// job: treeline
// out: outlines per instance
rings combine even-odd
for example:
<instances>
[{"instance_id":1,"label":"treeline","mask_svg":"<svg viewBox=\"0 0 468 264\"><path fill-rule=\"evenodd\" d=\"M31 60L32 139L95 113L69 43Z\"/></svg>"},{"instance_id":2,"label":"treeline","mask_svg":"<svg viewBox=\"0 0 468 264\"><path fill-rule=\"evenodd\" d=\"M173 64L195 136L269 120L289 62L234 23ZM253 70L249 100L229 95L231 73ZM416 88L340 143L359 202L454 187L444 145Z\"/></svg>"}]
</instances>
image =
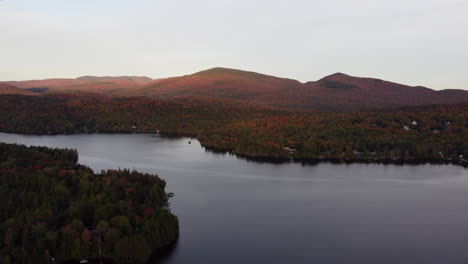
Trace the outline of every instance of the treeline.
<instances>
[{"instance_id":1,"label":"treeline","mask_svg":"<svg viewBox=\"0 0 468 264\"><path fill-rule=\"evenodd\" d=\"M166 134L198 135L201 130L216 128L233 120L244 119L256 116L260 117L275 112L268 107L261 107L241 102L225 100L215 100L200 98L185 98L174 101L166 101L156 100L144 97L127 97L112 98L98 94L55 94L40 96L0 95L0 131L30 134L43 134L106 133L129 133L136 132L155 133L159 131Z\"/></svg>"},{"instance_id":2,"label":"treeline","mask_svg":"<svg viewBox=\"0 0 468 264\"><path fill-rule=\"evenodd\" d=\"M468 154L468 104L461 105L449 105L409 108L374 112L303 114L292 114L271 116L263 118L254 118L231 123L203 135L199 137L204 145L250 156L288 158L292 157L298 160L313 161L327 160L334 161L367 161L406 162L410 163L425 162L443 162L464 163Z\"/></svg>"},{"instance_id":3,"label":"treeline","mask_svg":"<svg viewBox=\"0 0 468 264\"><path fill-rule=\"evenodd\" d=\"M340 162L344 161L424 162L438 162L465 163L468 152L468 104L446 105L404 108L380 111L342 113L289 111L231 100L218 100L190 97L175 100L163 101L143 97L123 98L113 98L94 94L68 95L55 94L41 97L21 96L0 96L0 131L7 132L49 134L62 133L105 132L118 133L154 133L196 136L205 147L231 152L253 158L290 159L309 161L317 161L328 160Z\"/></svg>"},{"instance_id":4,"label":"treeline","mask_svg":"<svg viewBox=\"0 0 468 264\"><path fill-rule=\"evenodd\" d=\"M91 257L113 258L117 263L138 263L145 262L155 250L174 242L178 236L178 219L167 210L162 208L162 204L166 197L164 190L165 182L156 176L127 170L109 170L96 174L88 167L77 164L78 154L75 150L32 147L0 143L0 199L2 203L0 210L0 263L47 263Z\"/></svg>"}]
</instances>

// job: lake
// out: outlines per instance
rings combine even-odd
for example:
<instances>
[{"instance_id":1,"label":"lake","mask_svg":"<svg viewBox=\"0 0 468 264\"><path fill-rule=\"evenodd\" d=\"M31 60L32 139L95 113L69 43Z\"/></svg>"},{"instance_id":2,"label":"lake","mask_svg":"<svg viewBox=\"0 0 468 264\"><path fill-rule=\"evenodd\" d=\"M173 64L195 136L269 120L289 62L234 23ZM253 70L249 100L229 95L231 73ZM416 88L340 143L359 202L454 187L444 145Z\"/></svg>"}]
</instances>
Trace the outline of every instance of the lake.
<instances>
[{"instance_id":1,"label":"lake","mask_svg":"<svg viewBox=\"0 0 468 264\"><path fill-rule=\"evenodd\" d=\"M106 134L35 136L0 133L0 142L78 149L80 163L90 166L94 170L126 168L157 174L168 182L166 190L177 194L171 201L171 211L179 217L181 235L176 247L162 262L170 264L195 263L274 263L393 264L468 263L468 169L451 165L427 165L409 166L370 164L333 164L303 165L296 163L277 164L253 162L228 154L219 154L205 151L197 140L186 138L172 139L151 135L112 135Z\"/></svg>"}]
</instances>

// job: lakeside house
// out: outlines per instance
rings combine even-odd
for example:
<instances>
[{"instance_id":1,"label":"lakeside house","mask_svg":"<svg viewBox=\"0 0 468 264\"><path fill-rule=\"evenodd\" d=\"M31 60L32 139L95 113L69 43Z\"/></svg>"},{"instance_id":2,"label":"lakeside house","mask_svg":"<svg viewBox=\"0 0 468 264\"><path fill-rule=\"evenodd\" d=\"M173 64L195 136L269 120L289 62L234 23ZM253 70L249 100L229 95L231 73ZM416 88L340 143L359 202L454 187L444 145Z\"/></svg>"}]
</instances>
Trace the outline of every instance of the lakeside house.
<instances>
[{"instance_id":1,"label":"lakeside house","mask_svg":"<svg viewBox=\"0 0 468 264\"><path fill-rule=\"evenodd\" d=\"M288 151L290 154L294 154L296 151L296 149L295 148L285 147L283 148Z\"/></svg>"}]
</instances>

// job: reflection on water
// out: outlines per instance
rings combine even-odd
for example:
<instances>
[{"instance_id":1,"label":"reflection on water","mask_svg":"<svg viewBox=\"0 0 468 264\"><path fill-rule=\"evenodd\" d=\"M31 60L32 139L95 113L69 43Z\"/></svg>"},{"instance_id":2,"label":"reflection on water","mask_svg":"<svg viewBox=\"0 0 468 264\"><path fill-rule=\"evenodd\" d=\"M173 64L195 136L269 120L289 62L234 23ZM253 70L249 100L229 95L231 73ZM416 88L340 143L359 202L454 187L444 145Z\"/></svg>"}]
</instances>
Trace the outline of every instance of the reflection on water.
<instances>
[{"instance_id":1,"label":"reflection on water","mask_svg":"<svg viewBox=\"0 0 468 264\"><path fill-rule=\"evenodd\" d=\"M361 164L336 165L332 164L304 165L294 163L276 164L252 162L227 154L219 154L205 151L196 140L187 138L171 139L148 135L93 135L33 136L10 134L0 134L0 141L57 147L78 148L81 162L97 170L112 168L128 168L158 174L168 182L167 189L177 194L171 201L172 211L179 217L181 229L180 239L174 249L160 262L167 263L354 263L425 263L468 263L468 170L461 167L446 165L399 166L395 165Z\"/></svg>"}]
</instances>

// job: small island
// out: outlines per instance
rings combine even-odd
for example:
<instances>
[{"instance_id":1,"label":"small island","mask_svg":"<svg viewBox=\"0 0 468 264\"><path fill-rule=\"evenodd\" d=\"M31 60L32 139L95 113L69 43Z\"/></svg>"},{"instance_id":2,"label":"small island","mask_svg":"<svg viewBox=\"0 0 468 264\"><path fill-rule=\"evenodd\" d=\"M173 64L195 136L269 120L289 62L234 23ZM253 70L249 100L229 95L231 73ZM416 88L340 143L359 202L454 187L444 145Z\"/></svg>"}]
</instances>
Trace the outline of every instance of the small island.
<instances>
[{"instance_id":1,"label":"small island","mask_svg":"<svg viewBox=\"0 0 468 264\"><path fill-rule=\"evenodd\" d=\"M2 203L0 211L0 262L5 264L14 263L61 263L74 260L78 262L84 259L104 259L117 263L145 263L156 250L171 245L177 240L179 231L178 218L163 206L168 197L165 191L165 181L156 176L127 170L107 170L96 174L88 167L78 164L78 154L76 150L64 149L53 149L45 147L28 147L21 145L0 143L0 199Z\"/></svg>"}]
</instances>

